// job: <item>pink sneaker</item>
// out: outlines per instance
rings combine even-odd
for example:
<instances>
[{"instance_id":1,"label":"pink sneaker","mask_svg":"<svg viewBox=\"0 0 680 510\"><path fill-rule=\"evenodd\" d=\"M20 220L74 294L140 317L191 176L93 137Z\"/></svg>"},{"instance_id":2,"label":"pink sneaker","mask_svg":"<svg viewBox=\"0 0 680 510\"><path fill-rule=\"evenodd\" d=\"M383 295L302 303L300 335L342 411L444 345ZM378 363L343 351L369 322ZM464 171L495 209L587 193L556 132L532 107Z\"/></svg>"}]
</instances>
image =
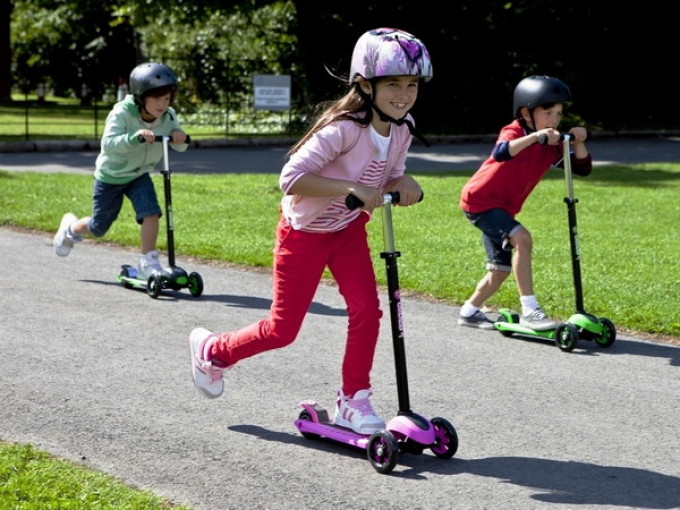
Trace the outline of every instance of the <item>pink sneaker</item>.
<instances>
[{"instance_id":1,"label":"pink sneaker","mask_svg":"<svg viewBox=\"0 0 680 510\"><path fill-rule=\"evenodd\" d=\"M214 365L209 361L205 361L204 355L206 343L210 340L217 337L213 333L203 328L194 328L189 337L189 347L192 371L192 376L196 389L204 396L211 399L219 397L222 393L224 388L223 373L226 367L219 367Z\"/></svg>"},{"instance_id":2,"label":"pink sneaker","mask_svg":"<svg viewBox=\"0 0 680 510\"><path fill-rule=\"evenodd\" d=\"M334 424L351 429L355 432L361 434L370 434L384 428L385 424L382 419L377 416L372 408L369 398L372 394L370 390L361 390L356 392L351 398L343 394L342 390L339 390L334 420Z\"/></svg>"}]
</instances>

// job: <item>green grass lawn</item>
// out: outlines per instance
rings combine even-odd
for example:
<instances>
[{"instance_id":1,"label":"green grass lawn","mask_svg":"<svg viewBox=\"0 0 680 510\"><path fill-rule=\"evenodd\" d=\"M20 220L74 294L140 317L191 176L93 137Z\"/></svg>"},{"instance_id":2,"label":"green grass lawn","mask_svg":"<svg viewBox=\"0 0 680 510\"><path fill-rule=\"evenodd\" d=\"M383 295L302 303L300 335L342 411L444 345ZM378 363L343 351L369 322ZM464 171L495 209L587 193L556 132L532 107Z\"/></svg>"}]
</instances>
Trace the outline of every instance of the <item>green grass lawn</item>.
<instances>
[{"instance_id":1,"label":"green grass lawn","mask_svg":"<svg viewBox=\"0 0 680 510\"><path fill-rule=\"evenodd\" d=\"M618 330L680 337L680 318L675 308L680 299L680 275L671 269L677 260L678 242L674 235L680 211L680 164L646 164L642 165L599 167L589 178L575 180L585 310L613 321ZM275 175L250 174L230 175L199 175L173 174L173 201L177 252L182 255L246 266L271 267L273 235L281 196ZM393 213L396 247L402 254L398 262L402 289L455 305L463 303L485 271L484 254L477 229L468 224L458 208L459 192L472 171L422 174L412 172L424 188L424 202L408 208L396 207ZM548 313L558 319L567 319L575 310L573 282L563 176L557 170L541 182L518 217L534 235L534 286L539 300ZM90 214L92 177L85 175L0 172L0 224L53 233L67 210L79 216ZM123 213L105 237L94 241L130 246L138 245L138 229L127 202ZM376 216L369 226L378 279L384 284L380 215ZM487 305L518 309L518 298L513 279L509 279ZM161 175L154 175L158 192L162 194ZM163 229L158 247L165 249L165 233Z\"/></svg>"},{"instance_id":2,"label":"green grass lawn","mask_svg":"<svg viewBox=\"0 0 680 510\"><path fill-rule=\"evenodd\" d=\"M57 459L28 445L9 444L0 442L0 509L61 510L65 509L82 510L88 509L109 510L189 510L187 506L175 505L146 491L142 491L126 486L112 477L72 463Z\"/></svg>"}]
</instances>

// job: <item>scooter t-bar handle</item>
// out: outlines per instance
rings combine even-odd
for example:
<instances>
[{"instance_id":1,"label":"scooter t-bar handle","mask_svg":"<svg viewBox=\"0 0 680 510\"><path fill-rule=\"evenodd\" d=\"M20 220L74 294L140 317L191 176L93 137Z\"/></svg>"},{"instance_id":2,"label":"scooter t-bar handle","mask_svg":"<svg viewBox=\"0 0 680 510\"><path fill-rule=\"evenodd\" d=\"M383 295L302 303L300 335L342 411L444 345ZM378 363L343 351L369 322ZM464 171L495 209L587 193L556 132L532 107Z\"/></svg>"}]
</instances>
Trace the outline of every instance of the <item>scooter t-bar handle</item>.
<instances>
[{"instance_id":1,"label":"scooter t-bar handle","mask_svg":"<svg viewBox=\"0 0 680 510\"><path fill-rule=\"evenodd\" d=\"M349 210L354 210L363 206L364 206L364 202L354 195L351 194L346 197L345 202L346 205ZM400 196L399 192L391 192L383 195L383 203L398 203Z\"/></svg>"},{"instance_id":2,"label":"scooter t-bar handle","mask_svg":"<svg viewBox=\"0 0 680 510\"><path fill-rule=\"evenodd\" d=\"M538 138L538 143L542 145L546 145L548 141L548 136L544 133L542 133ZM561 133L560 136L559 141L562 142L566 140L571 140L572 138L570 134L568 133Z\"/></svg>"},{"instance_id":3,"label":"scooter t-bar handle","mask_svg":"<svg viewBox=\"0 0 680 510\"><path fill-rule=\"evenodd\" d=\"M354 195L350 194L345 198L345 204L349 210L354 210L363 206L364 206L364 202ZM383 204L392 203L390 204L395 204L399 203L400 199L400 195L398 191L393 192L388 192L383 195ZM419 200L419 202L423 200L424 194L421 193Z\"/></svg>"},{"instance_id":4,"label":"scooter t-bar handle","mask_svg":"<svg viewBox=\"0 0 680 510\"><path fill-rule=\"evenodd\" d=\"M162 142L164 138L166 138L170 139L171 138L167 135L155 135L155 142ZM140 142L144 142L145 139L143 135L138 135L136 139ZM190 135L186 135L186 139L184 143L190 143Z\"/></svg>"}]
</instances>

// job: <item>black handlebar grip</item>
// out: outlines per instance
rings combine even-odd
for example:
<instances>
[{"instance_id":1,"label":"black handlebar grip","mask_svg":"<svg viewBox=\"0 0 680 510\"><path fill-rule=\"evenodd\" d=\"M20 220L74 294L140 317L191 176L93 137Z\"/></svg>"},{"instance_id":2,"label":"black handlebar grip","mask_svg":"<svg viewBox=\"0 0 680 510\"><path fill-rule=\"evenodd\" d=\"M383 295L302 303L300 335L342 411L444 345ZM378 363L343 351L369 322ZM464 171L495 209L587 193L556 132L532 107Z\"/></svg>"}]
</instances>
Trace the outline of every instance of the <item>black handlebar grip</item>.
<instances>
[{"instance_id":1,"label":"black handlebar grip","mask_svg":"<svg viewBox=\"0 0 680 510\"><path fill-rule=\"evenodd\" d=\"M350 210L354 210L363 206L365 204L359 198L354 195L350 194L351 195L347 195L345 199L345 203L346 207Z\"/></svg>"}]
</instances>

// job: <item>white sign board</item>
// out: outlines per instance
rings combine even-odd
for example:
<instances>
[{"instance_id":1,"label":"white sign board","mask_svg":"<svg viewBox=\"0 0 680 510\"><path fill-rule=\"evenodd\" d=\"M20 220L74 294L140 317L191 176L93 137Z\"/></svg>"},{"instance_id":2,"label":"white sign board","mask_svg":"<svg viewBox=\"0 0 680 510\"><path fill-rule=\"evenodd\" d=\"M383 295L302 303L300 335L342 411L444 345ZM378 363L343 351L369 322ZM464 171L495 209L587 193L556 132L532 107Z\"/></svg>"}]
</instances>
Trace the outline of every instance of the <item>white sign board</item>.
<instances>
[{"instance_id":1,"label":"white sign board","mask_svg":"<svg viewBox=\"0 0 680 510\"><path fill-rule=\"evenodd\" d=\"M291 79L290 75L254 75L254 110L260 110L283 111L290 109L291 104Z\"/></svg>"}]
</instances>

